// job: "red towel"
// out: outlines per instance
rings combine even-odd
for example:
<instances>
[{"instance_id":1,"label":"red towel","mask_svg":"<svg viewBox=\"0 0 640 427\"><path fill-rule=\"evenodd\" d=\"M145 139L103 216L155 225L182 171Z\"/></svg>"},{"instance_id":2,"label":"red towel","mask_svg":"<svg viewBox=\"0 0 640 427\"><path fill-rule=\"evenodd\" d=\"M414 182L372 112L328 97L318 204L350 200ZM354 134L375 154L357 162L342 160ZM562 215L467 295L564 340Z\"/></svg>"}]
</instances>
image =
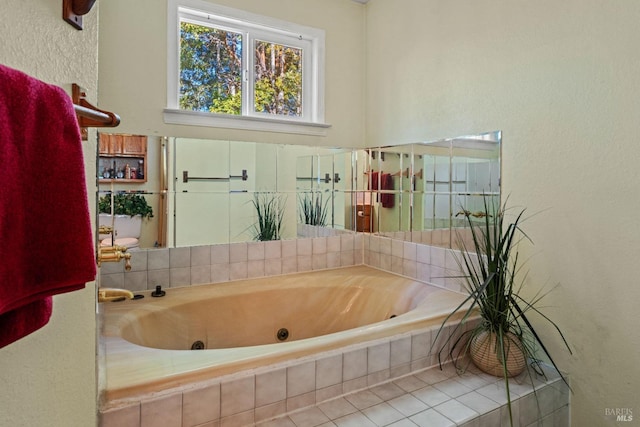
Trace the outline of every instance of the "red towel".
<instances>
[{"instance_id":1,"label":"red towel","mask_svg":"<svg viewBox=\"0 0 640 427\"><path fill-rule=\"evenodd\" d=\"M0 169L2 176L0 193L0 299L0 348L38 329L47 323L51 314L51 295L84 288L86 282L94 280L96 272L84 169L84 160L79 129L72 102L63 89L37 80L19 71L0 65Z\"/></svg>"},{"instance_id":2,"label":"red towel","mask_svg":"<svg viewBox=\"0 0 640 427\"><path fill-rule=\"evenodd\" d=\"M382 174L381 177L380 190L394 190L394 186L393 177L391 174ZM394 208L395 195L392 193L382 193L380 197L381 204L383 208Z\"/></svg>"},{"instance_id":3,"label":"red towel","mask_svg":"<svg viewBox=\"0 0 640 427\"><path fill-rule=\"evenodd\" d=\"M5 346L39 329L48 323L50 317L52 312L52 297L46 297L1 315L0 316L0 348Z\"/></svg>"},{"instance_id":4,"label":"red towel","mask_svg":"<svg viewBox=\"0 0 640 427\"><path fill-rule=\"evenodd\" d=\"M369 190L378 190L379 188L379 172L370 172L369 176L368 187Z\"/></svg>"}]
</instances>

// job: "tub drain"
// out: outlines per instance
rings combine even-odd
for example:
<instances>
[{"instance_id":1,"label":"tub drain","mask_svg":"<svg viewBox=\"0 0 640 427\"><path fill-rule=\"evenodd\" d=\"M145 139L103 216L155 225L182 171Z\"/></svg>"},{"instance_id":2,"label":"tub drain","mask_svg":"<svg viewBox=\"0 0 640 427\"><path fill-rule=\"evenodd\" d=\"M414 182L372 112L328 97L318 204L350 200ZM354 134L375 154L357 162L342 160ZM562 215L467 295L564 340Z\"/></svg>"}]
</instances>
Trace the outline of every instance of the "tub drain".
<instances>
[{"instance_id":1,"label":"tub drain","mask_svg":"<svg viewBox=\"0 0 640 427\"><path fill-rule=\"evenodd\" d=\"M191 350L201 350L205 349L205 344L201 341L199 340L192 343Z\"/></svg>"},{"instance_id":2,"label":"tub drain","mask_svg":"<svg viewBox=\"0 0 640 427\"><path fill-rule=\"evenodd\" d=\"M289 332L286 328L282 328L278 330L276 336L279 341L286 341L289 336Z\"/></svg>"}]
</instances>

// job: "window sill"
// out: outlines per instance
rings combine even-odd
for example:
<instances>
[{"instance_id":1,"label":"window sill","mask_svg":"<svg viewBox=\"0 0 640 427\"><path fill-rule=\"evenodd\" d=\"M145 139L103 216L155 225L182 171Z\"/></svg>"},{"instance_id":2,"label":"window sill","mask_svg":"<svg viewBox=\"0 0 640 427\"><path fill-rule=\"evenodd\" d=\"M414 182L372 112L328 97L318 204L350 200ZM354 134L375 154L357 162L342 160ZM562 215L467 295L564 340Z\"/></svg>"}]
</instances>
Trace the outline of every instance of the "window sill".
<instances>
[{"instance_id":1,"label":"window sill","mask_svg":"<svg viewBox=\"0 0 640 427\"><path fill-rule=\"evenodd\" d=\"M201 112L172 109L164 109L164 122L170 124L215 127L233 129L271 132L295 134L315 136L327 136L327 130L332 125L323 123L304 122L278 119L269 119L256 117L236 116L230 116Z\"/></svg>"}]
</instances>

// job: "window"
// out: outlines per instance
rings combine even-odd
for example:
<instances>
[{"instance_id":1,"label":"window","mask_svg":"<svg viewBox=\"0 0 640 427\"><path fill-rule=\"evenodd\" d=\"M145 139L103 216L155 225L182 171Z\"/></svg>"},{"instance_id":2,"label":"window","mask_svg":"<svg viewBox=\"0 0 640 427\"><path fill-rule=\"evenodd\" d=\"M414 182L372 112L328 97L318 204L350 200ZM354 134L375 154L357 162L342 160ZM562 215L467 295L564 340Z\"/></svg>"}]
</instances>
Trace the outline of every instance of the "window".
<instances>
[{"instance_id":1,"label":"window","mask_svg":"<svg viewBox=\"0 0 640 427\"><path fill-rule=\"evenodd\" d=\"M324 122L323 81L324 31L302 26L196 0L169 0L169 39L168 105L165 111L165 122L322 135L328 126Z\"/></svg>"},{"instance_id":2,"label":"window","mask_svg":"<svg viewBox=\"0 0 640 427\"><path fill-rule=\"evenodd\" d=\"M216 113L241 114L242 75L242 34L211 27L196 24L181 20L180 24L179 105L181 110L204 111Z\"/></svg>"}]
</instances>

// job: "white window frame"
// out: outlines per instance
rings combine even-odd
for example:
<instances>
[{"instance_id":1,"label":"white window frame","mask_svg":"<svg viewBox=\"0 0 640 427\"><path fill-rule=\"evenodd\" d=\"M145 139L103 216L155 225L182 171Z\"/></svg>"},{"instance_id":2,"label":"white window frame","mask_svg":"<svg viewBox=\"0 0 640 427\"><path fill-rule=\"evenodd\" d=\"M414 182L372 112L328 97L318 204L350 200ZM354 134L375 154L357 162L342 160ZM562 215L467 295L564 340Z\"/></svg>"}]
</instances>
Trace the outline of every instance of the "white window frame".
<instances>
[{"instance_id":1,"label":"white window frame","mask_svg":"<svg viewBox=\"0 0 640 427\"><path fill-rule=\"evenodd\" d=\"M324 71L325 31L271 18L199 0L168 0L168 59L167 82L167 107L164 111L164 123L175 124L217 127L248 130L254 130L325 136L330 125L324 123ZM242 109L241 116L184 110L179 108L179 45L181 19L196 23L241 33L243 37L243 74ZM302 116L297 117L255 112L253 78L255 57L253 47L256 39L303 49L303 107Z\"/></svg>"}]
</instances>

